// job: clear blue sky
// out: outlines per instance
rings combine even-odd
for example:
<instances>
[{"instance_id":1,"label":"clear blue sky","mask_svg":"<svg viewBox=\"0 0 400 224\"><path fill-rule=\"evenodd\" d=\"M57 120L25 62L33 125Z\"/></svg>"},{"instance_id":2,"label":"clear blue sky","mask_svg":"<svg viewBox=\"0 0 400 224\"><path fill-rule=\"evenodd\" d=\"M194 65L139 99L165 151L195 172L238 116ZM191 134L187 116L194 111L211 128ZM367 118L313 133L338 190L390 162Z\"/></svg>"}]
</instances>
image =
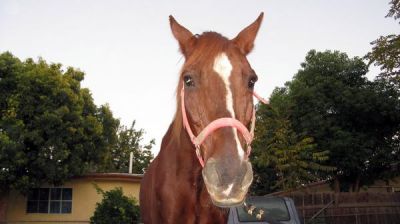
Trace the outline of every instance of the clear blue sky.
<instances>
[{"instance_id":1,"label":"clear blue sky","mask_svg":"<svg viewBox=\"0 0 400 224\"><path fill-rule=\"evenodd\" d=\"M263 23L256 41L255 49L248 59L259 76L256 90L262 95L268 97L276 86L281 86L295 74L308 51L314 49L321 51L328 49L346 52L350 56L363 56L371 49L370 42L383 35L399 32L399 26L392 18L384 18L389 8L388 0L301 0L284 1L260 0L191 1L185 0L138 1L128 0L109 1L47 0L1 0L0 5L0 52L9 51L21 59L42 57L50 62L57 62L78 68L86 73L83 86L90 89L97 105L108 103L113 111L115 117L120 118L123 124L129 125L133 120L137 120L136 127L145 129L147 140L155 137L157 144L153 151L157 154L161 139L172 120L175 110L175 91L178 75L183 59L178 51L178 46L169 29L168 17L171 13L182 24L195 33L211 30L219 32L232 39L243 28L249 24L263 11L265 15ZM372 78L377 74L378 69L372 69L367 77Z\"/></svg>"}]
</instances>

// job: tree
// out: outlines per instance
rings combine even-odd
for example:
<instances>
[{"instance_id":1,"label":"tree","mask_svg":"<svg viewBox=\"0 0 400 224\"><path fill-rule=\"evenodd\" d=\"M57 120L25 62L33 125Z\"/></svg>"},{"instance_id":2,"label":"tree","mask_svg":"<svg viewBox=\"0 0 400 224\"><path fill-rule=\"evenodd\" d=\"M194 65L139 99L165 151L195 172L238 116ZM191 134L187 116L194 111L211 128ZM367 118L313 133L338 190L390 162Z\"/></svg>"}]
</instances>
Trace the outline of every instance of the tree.
<instances>
[{"instance_id":1,"label":"tree","mask_svg":"<svg viewBox=\"0 0 400 224\"><path fill-rule=\"evenodd\" d=\"M400 35L391 34L393 35L383 36L379 37L379 38L371 43L373 46L372 51L367 54L365 58L369 60L369 65L372 64L379 66L382 72L377 77L385 80L396 87L400 92Z\"/></svg>"},{"instance_id":2,"label":"tree","mask_svg":"<svg viewBox=\"0 0 400 224\"><path fill-rule=\"evenodd\" d=\"M133 152L133 162L132 171L135 173L143 173L150 163L153 158L151 151L151 149L154 144L154 139L147 144L143 145L140 143L143 141L144 129L137 130L134 128L135 124L135 121L133 121L130 129L123 125L118 128L117 134L117 138L115 142L112 147L108 156L108 160L104 169L108 171L119 172L128 172L129 164L130 153Z\"/></svg>"},{"instance_id":3,"label":"tree","mask_svg":"<svg viewBox=\"0 0 400 224\"><path fill-rule=\"evenodd\" d=\"M61 64L49 64L41 58L35 63L31 58L23 62L7 52L0 55L0 191L4 193L12 188L24 192L31 188L37 187L44 183L59 185L72 176L79 175L91 170L96 170L97 164L101 164L107 152L109 144L115 137L115 131L120 121L114 119L108 106L97 107L94 103L89 90L85 88L81 88L80 83L84 77L84 73L72 68L68 68L64 71Z\"/></svg>"},{"instance_id":4,"label":"tree","mask_svg":"<svg viewBox=\"0 0 400 224\"><path fill-rule=\"evenodd\" d=\"M108 224L112 223L119 224L128 224L139 223L140 219L140 209L135 198L131 197L128 197L123 194L122 188L116 188L106 192L98 187L96 187L99 194L102 194L103 198L101 202L96 204L96 208L94 214L90 219L90 223L95 224Z\"/></svg>"},{"instance_id":5,"label":"tree","mask_svg":"<svg viewBox=\"0 0 400 224\"><path fill-rule=\"evenodd\" d=\"M305 62L301 64L301 68L291 82L287 83L288 97L291 102L289 110L294 131L302 136L311 136L319 147L330 152L327 165L336 166L335 190L351 190L358 191L360 186L376 179L379 175L379 167L387 167L396 160L398 150L392 148L395 137L398 132L400 119L399 112L399 94L386 86L379 82L371 82L366 79L367 66L361 59L356 57L351 59L344 53L327 51L319 52L312 50L307 54Z\"/></svg>"},{"instance_id":6,"label":"tree","mask_svg":"<svg viewBox=\"0 0 400 224\"><path fill-rule=\"evenodd\" d=\"M278 177L276 172L273 166L264 164L259 165L252 160L253 174L253 181L250 187L249 193L252 195L263 195L274 192L274 191L278 190L280 190L276 188L276 184L278 181Z\"/></svg>"},{"instance_id":7,"label":"tree","mask_svg":"<svg viewBox=\"0 0 400 224\"><path fill-rule=\"evenodd\" d=\"M391 7L387 15L385 16L388 17L394 17L395 21L396 20L400 18L400 0L392 0L388 3L392 6Z\"/></svg>"},{"instance_id":8,"label":"tree","mask_svg":"<svg viewBox=\"0 0 400 224\"><path fill-rule=\"evenodd\" d=\"M386 36L380 36L378 39L371 42L372 48L371 52L367 53L364 58L368 60L368 65L373 64L380 67L381 71L374 82L378 89L385 91L377 91L387 96L385 97L399 97L400 93L400 34L391 34ZM380 155L383 160L389 157L390 164L372 164L372 165L382 179L387 180L398 174L398 169L391 169L391 166L399 166L400 156L400 125L397 129L397 133L391 138L389 140L390 147L393 151L389 154ZM400 18L400 0L391 0L389 3L391 7L386 17L392 17L396 20Z\"/></svg>"},{"instance_id":9,"label":"tree","mask_svg":"<svg viewBox=\"0 0 400 224\"><path fill-rule=\"evenodd\" d=\"M372 51L368 53L365 57L369 62L368 65L373 64L380 67L382 73L377 77L384 80L397 88L397 91L400 91L400 34L390 34L392 35L382 36L370 43L373 45ZM400 0L391 0L389 4L391 5L389 12L385 17L392 17L396 20L400 18Z\"/></svg>"},{"instance_id":10,"label":"tree","mask_svg":"<svg viewBox=\"0 0 400 224\"><path fill-rule=\"evenodd\" d=\"M255 185L252 190L260 194L264 194L279 190L287 190L296 188L313 181L319 180L321 173L328 173L334 170L334 167L324 166L319 163L328 159L328 151L324 151L318 150L311 137L300 137L292 130L290 121L287 117L287 107L289 102L285 96L285 88L277 88L272 95L269 105L259 105L257 113L258 115L254 146L254 155L252 160L255 165ZM267 187L261 183L267 184Z\"/></svg>"}]
</instances>

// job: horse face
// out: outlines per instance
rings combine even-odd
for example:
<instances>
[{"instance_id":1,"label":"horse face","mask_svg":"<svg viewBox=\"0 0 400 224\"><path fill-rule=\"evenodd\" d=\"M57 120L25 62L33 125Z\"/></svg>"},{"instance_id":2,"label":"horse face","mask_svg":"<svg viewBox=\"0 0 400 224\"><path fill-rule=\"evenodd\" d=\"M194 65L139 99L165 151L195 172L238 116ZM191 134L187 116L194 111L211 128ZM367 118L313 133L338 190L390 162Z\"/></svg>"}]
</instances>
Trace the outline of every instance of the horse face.
<instances>
[{"instance_id":1,"label":"horse face","mask_svg":"<svg viewBox=\"0 0 400 224\"><path fill-rule=\"evenodd\" d=\"M194 36L185 28L180 25L171 17L170 21L173 33L179 43L180 48L186 59L181 74L179 88L184 84L185 108L191 128L195 135L199 134L208 124L217 119L226 117L236 119L249 128L253 111L253 100L252 96L254 84L257 80L257 76L246 59L246 55L251 51L255 37L260 26L262 18L262 13L255 22L246 28L234 39L230 40L214 32L207 32L200 35ZM205 165L202 173L204 181L210 196L214 204L221 207L234 206L242 203L253 178L252 168L245 151L245 142L243 137L234 127L223 127L212 133L201 146L201 154L205 161Z\"/></svg>"}]
</instances>

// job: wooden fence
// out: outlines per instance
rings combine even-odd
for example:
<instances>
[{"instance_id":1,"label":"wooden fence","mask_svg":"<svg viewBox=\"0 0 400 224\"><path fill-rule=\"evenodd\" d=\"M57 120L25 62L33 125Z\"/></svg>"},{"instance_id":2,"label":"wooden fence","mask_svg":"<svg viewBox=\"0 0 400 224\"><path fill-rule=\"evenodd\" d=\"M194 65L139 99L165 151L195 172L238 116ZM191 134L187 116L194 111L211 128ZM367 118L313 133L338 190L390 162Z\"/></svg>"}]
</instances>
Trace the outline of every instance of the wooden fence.
<instances>
[{"instance_id":1,"label":"wooden fence","mask_svg":"<svg viewBox=\"0 0 400 224\"><path fill-rule=\"evenodd\" d=\"M390 193L310 193L293 192L280 194L282 196L287 196L293 199L296 205L299 214L305 224L390 224L400 224L400 192Z\"/></svg>"}]
</instances>

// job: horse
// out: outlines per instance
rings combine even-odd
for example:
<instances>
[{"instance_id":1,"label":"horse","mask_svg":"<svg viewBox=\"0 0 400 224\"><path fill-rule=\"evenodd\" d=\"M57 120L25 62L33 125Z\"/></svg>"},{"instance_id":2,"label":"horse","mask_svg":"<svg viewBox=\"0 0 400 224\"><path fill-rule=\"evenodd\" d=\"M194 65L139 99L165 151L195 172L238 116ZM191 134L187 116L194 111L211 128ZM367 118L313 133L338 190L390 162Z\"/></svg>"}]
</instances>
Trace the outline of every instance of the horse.
<instances>
[{"instance_id":1,"label":"horse","mask_svg":"<svg viewBox=\"0 0 400 224\"><path fill-rule=\"evenodd\" d=\"M254 92L254 86L258 78L255 72L250 65L246 57L253 49L255 39L263 18L262 12L255 21L245 28L234 39L229 39L216 32L205 32L200 35L194 35L186 28L177 22L173 16L169 17L171 31L178 43L185 60L181 70L177 87L177 108L174 118L162 140L160 152L148 167L141 182L140 195L141 218L145 224L160 223L227 223L228 208L242 204L253 179L252 167L248 157L251 149L250 144L254 134L255 111L253 101L253 96L259 97Z\"/></svg>"}]
</instances>

